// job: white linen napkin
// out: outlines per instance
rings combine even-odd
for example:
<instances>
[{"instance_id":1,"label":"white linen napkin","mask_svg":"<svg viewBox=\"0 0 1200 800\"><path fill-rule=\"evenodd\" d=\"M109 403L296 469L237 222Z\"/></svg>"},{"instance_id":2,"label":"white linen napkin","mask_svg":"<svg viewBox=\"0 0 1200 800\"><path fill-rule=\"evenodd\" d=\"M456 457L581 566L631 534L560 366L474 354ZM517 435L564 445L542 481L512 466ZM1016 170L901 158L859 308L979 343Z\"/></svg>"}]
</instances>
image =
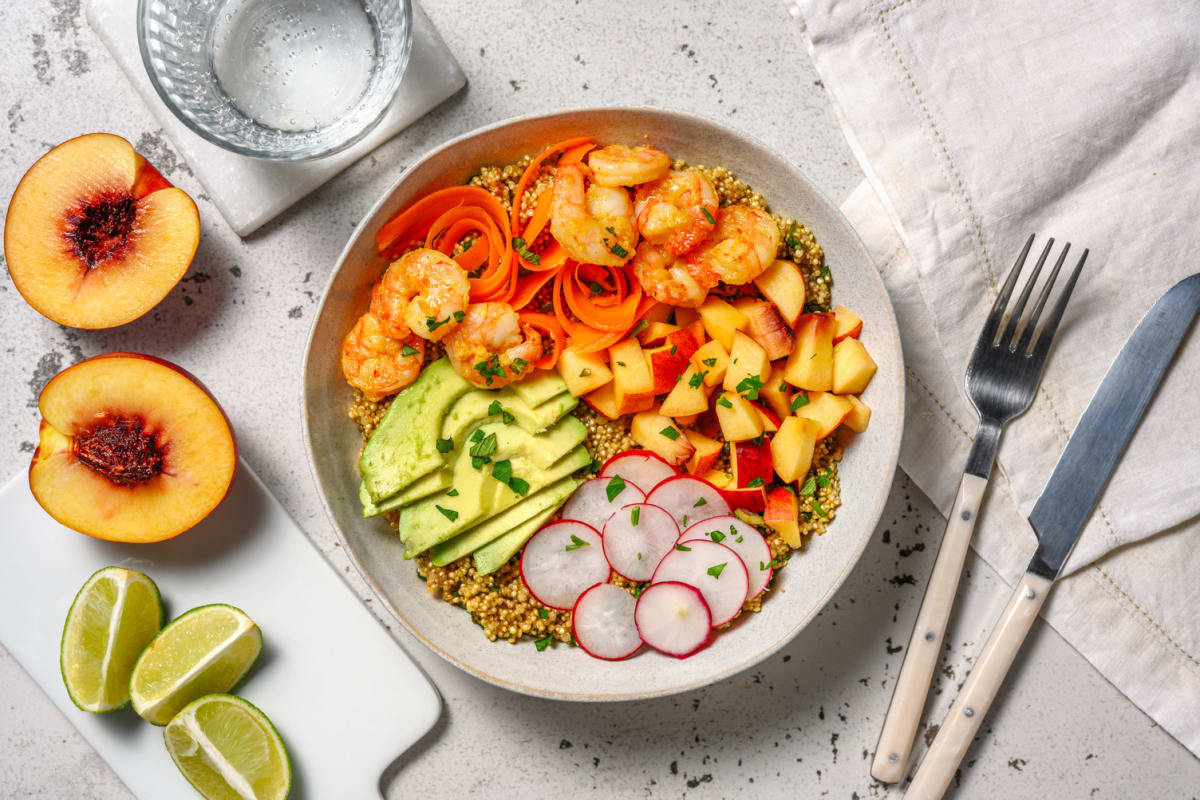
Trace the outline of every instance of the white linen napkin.
<instances>
[{"instance_id":1,"label":"white linen napkin","mask_svg":"<svg viewBox=\"0 0 1200 800\"><path fill-rule=\"evenodd\" d=\"M1086 245L1092 252L1062 324L1034 407L1006 429L976 550L1011 581L1024 569L1035 543L1025 520L1076 423L1121 345L1153 302L1176 281L1200 269L1200 226L1196 226L1200 160L1200 72L1194 67L1200 30L1193 8L1164 0L1118 0L1109 3L963 0L799 1L795 9L805 26L815 62L869 181L844 206L878 261L899 316L908 369L908 412L901 465L944 511L950 507L977 419L961 388L964 368L997 289L1029 232L1074 242L1068 268ZM1193 330L1111 481L1044 614L1096 667L1194 753L1200 755L1200 560L1200 377L1200 335Z\"/></svg>"}]
</instances>

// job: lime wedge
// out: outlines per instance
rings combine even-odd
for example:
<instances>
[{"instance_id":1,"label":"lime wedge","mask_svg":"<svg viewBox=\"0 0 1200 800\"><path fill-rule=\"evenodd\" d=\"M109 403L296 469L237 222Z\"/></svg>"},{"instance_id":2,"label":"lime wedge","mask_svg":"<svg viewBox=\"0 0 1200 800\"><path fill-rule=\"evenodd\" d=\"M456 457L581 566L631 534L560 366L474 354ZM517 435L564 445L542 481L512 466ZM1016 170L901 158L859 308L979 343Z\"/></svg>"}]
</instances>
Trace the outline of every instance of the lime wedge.
<instances>
[{"instance_id":1,"label":"lime wedge","mask_svg":"<svg viewBox=\"0 0 1200 800\"><path fill-rule=\"evenodd\" d=\"M243 611L228 605L214 604L192 609L168 624L146 647L134 666L130 682L130 695L134 711L154 725L164 725L187 704L201 696L230 690L252 666L261 651L262 637L259 628Z\"/></svg>"},{"instance_id":2,"label":"lime wedge","mask_svg":"<svg viewBox=\"0 0 1200 800\"><path fill-rule=\"evenodd\" d=\"M281 800L287 796L291 779L291 767L286 749L276 729L261 711L245 700L228 694L211 694L193 701L171 719L164 731L165 744L175 764L191 784L208 800Z\"/></svg>"},{"instance_id":3,"label":"lime wedge","mask_svg":"<svg viewBox=\"0 0 1200 800\"><path fill-rule=\"evenodd\" d=\"M164 614L159 592L154 582L142 573L110 565L94 573L79 590L68 612L61 641L60 662L64 682L70 699L82 710L94 713L104 713L123 707L129 700L129 679L135 661L163 624Z\"/></svg>"}]
</instances>

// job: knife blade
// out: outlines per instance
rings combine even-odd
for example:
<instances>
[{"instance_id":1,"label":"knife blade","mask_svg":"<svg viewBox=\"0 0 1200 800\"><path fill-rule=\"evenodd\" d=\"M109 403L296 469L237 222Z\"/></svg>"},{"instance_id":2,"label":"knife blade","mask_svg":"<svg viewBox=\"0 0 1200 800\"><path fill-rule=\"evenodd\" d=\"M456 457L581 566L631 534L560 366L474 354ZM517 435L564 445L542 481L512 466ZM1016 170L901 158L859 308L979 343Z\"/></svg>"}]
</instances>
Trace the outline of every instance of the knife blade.
<instances>
[{"instance_id":1,"label":"knife blade","mask_svg":"<svg viewBox=\"0 0 1200 800\"><path fill-rule=\"evenodd\" d=\"M1028 519L1037 535L1038 546L1028 570L1054 581L1074 547L1145 410L1200 308L1200 272L1177 283L1154 304L1130 335L1087 406Z\"/></svg>"}]
</instances>

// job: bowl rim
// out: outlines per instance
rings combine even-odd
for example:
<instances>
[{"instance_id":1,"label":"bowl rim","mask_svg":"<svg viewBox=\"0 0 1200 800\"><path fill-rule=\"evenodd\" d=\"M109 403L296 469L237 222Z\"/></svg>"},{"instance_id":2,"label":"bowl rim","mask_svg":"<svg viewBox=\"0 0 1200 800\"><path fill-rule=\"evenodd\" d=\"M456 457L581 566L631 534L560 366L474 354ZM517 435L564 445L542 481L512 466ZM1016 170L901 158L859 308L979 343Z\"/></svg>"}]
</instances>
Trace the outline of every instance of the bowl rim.
<instances>
[{"instance_id":1,"label":"bowl rim","mask_svg":"<svg viewBox=\"0 0 1200 800\"><path fill-rule=\"evenodd\" d=\"M891 299L878 268L859 235L839 207L796 166L758 138L726 124L700 115L649 106L572 107L551 112L514 116L471 129L427 151L409 163L364 214L348 238L328 276L306 340L301 376L300 404L305 451L325 514L351 563L387 611L411 635L451 665L493 685L529 696L576 702L621 702L671 696L709 686L747 670L778 652L808 626L837 593L861 559L881 517L894 481L904 427L905 393L903 349L897 346L896 384L890 393L895 399L897 426L886 457L886 474L866 524L848 559L827 589L807 612L775 641L759 649L745 659L701 678L663 689L612 693L565 693L541 689L498 677L449 653L421 633L398 611L359 558L338 522L317 472L306 397L309 374L309 357L316 338L317 329L331 295L330 290L357 241L364 235L367 225L410 175L431 159L465 141L514 124L542 121L563 116L620 113L650 113L718 128L771 153L795 172L843 223L862 259L871 266L871 277L885 302L886 322L899 345L898 325Z\"/></svg>"},{"instance_id":2,"label":"bowl rim","mask_svg":"<svg viewBox=\"0 0 1200 800\"><path fill-rule=\"evenodd\" d=\"M240 155L270 162L291 163L310 161L340 153L363 140L377 126L392 107L409 65L413 43L413 0L397 0L406 23L406 35L394 82L378 112L355 133L343 141L315 150L269 151L232 142L218 136L198 124L176 104L159 79L158 72L151 66L152 56L147 45L146 21L148 6L158 0L137 0L136 35L142 65L152 87L159 98L175 118L204 141Z\"/></svg>"}]
</instances>

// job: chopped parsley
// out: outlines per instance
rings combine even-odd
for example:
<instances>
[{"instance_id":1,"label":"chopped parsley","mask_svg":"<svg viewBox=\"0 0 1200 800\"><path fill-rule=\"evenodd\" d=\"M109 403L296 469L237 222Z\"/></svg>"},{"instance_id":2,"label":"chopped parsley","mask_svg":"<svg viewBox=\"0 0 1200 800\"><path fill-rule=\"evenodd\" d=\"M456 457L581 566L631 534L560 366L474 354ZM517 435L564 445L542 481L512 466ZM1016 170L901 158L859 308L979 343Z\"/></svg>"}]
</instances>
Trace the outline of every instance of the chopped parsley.
<instances>
[{"instance_id":1,"label":"chopped parsley","mask_svg":"<svg viewBox=\"0 0 1200 800\"><path fill-rule=\"evenodd\" d=\"M593 280L588 282L586 284L591 292L589 299L601 295L605 293L604 287L598 282Z\"/></svg>"},{"instance_id":2,"label":"chopped parsley","mask_svg":"<svg viewBox=\"0 0 1200 800\"><path fill-rule=\"evenodd\" d=\"M626 363L623 361L617 361L616 364L621 367L625 367Z\"/></svg>"},{"instance_id":3,"label":"chopped parsley","mask_svg":"<svg viewBox=\"0 0 1200 800\"><path fill-rule=\"evenodd\" d=\"M523 372L529 363L528 361L519 357L517 357L512 359L511 364L511 368L515 374Z\"/></svg>"},{"instance_id":4,"label":"chopped parsley","mask_svg":"<svg viewBox=\"0 0 1200 800\"><path fill-rule=\"evenodd\" d=\"M706 498L701 497L694 503L693 507L700 507L706 505L708 502Z\"/></svg>"},{"instance_id":5,"label":"chopped parsley","mask_svg":"<svg viewBox=\"0 0 1200 800\"><path fill-rule=\"evenodd\" d=\"M609 482L606 487L606 494L607 498L610 503L626 488L626 483L620 475L615 475Z\"/></svg>"},{"instance_id":6,"label":"chopped parsley","mask_svg":"<svg viewBox=\"0 0 1200 800\"><path fill-rule=\"evenodd\" d=\"M584 377L589 377L592 373L591 368L583 368L579 373L579 377L583 378Z\"/></svg>"},{"instance_id":7,"label":"chopped parsley","mask_svg":"<svg viewBox=\"0 0 1200 800\"><path fill-rule=\"evenodd\" d=\"M813 503L813 508L816 513L823 518L828 518L828 514L821 505L818 500L814 498Z\"/></svg>"},{"instance_id":8,"label":"chopped parsley","mask_svg":"<svg viewBox=\"0 0 1200 800\"><path fill-rule=\"evenodd\" d=\"M728 408L732 408L732 404L726 397L722 396L717 399L717 404L723 407Z\"/></svg>"},{"instance_id":9,"label":"chopped parsley","mask_svg":"<svg viewBox=\"0 0 1200 800\"><path fill-rule=\"evenodd\" d=\"M805 496L813 494L816 489L816 482L814 477L810 476L805 482L799 492L800 496Z\"/></svg>"},{"instance_id":10,"label":"chopped parsley","mask_svg":"<svg viewBox=\"0 0 1200 800\"><path fill-rule=\"evenodd\" d=\"M433 317L426 317L426 324L427 328L431 333L439 327L449 322L452 317L448 316L444 320L439 320Z\"/></svg>"},{"instance_id":11,"label":"chopped parsley","mask_svg":"<svg viewBox=\"0 0 1200 800\"><path fill-rule=\"evenodd\" d=\"M649 585L648 583L636 585L633 590L633 595L635 598L639 598Z\"/></svg>"},{"instance_id":12,"label":"chopped parsley","mask_svg":"<svg viewBox=\"0 0 1200 800\"><path fill-rule=\"evenodd\" d=\"M706 366L710 367L714 367L718 361L716 357L711 358L703 359L702 363Z\"/></svg>"},{"instance_id":13,"label":"chopped parsley","mask_svg":"<svg viewBox=\"0 0 1200 800\"><path fill-rule=\"evenodd\" d=\"M517 494L520 496L524 496L528 493L530 486L527 480L517 477L512 477L508 482L509 487Z\"/></svg>"},{"instance_id":14,"label":"chopped parsley","mask_svg":"<svg viewBox=\"0 0 1200 800\"><path fill-rule=\"evenodd\" d=\"M450 521L456 521L459 515L458 511L451 509L444 508L435 504L435 508Z\"/></svg>"},{"instance_id":15,"label":"chopped parsley","mask_svg":"<svg viewBox=\"0 0 1200 800\"><path fill-rule=\"evenodd\" d=\"M781 568L787 563L787 559L773 559L772 561L764 563L760 561L760 571L765 571L772 568Z\"/></svg>"},{"instance_id":16,"label":"chopped parsley","mask_svg":"<svg viewBox=\"0 0 1200 800\"><path fill-rule=\"evenodd\" d=\"M418 354L418 350L410 345L404 344L401 352L403 357L409 357Z\"/></svg>"},{"instance_id":17,"label":"chopped parsley","mask_svg":"<svg viewBox=\"0 0 1200 800\"><path fill-rule=\"evenodd\" d=\"M677 345L673 344L672 345L669 351L670 356L671 355L675 355L677 351L678 347Z\"/></svg>"},{"instance_id":18,"label":"chopped parsley","mask_svg":"<svg viewBox=\"0 0 1200 800\"><path fill-rule=\"evenodd\" d=\"M473 443L476 443L482 440L484 435L481 429L476 429L471 436L469 440Z\"/></svg>"},{"instance_id":19,"label":"chopped parsley","mask_svg":"<svg viewBox=\"0 0 1200 800\"><path fill-rule=\"evenodd\" d=\"M495 462L492 467L492 477L501 482L507 484L511 478L511 460L506 459Z\"/></svg>"},{"instance_id":20,"label":"chopped parsley","mask_svg":"<svg viewBox=\"0 0 1200 800\"><path fill-rule=\"evenodd\" d=\"M725 538L725 534L718 530L714 530L709 532L709 536L713 542L720 543Z\"/></svg>"},{"instance_id":21,"label":"chopped parsley","mask_svg":"<svg viewBox=\"0 0 1200 800\"><path fill-rule=\"evenodd\" d=\"M451 488L447 493L447 497L455 497L459 495L459 491L455 488Z\"/></svg>"},{"instance_id":22,"label":"chopped parsley","mask_svg":"<svg viewBox=\"0 0 1200 800\"><path fill-rule=\"evenodd\" d=\"M764 482L761 476L756 476L747 483L747 488L754 488L763 486Z\"/></svg>"},{"instance_id":23,"label":"chopped parsley","mask_svg":"<svg viewBox=\"0 0 1200 800\"><path fill-rule=\"evenodd\" d=\"M793 413L800 408L809 404L810 399L806 390L800 390L793 398L790 404L790 409Z\"/></svg>"},{"instance_id":24,"label":"chopped parsley","mask_svg":"<svg viewBox=\"0 0 1200 800\"><path fill-rule=\"evenodd\" d=\"M693 549L685 545L677 543L675 546L675 550L689 552Z\"/></svg>"},{"instance_id":25,"label":"chopped parsley","mask_svg":"<svg viewBox=\"0 0 1200 800\"><path fill-rule=\"evenodd\" d=\"M540 265L540 256L527 248L527 243L522 237L513 237L512 244L514 250L522 259L531 264L536 265Z\"/></svg>"},{"instance_id":26,"label":"chopped parsley","mask_svg":"<svg viewBox=\"0 0 1200 800\"><path fill-rule=\"evenodd\" d=\"M498 400L494 400L489 406L486 413L490 416L496 415L501 413L502 409L500 404Z\"/></svg>"},{"instance_id":27,"label":"chopped parsley","mask_svg":"<svg viewBox=\"0 0 1200 800\"><path fill-rule=\"evenodd\" d=\"M547 619L549 615L548 609L544 608L537 609L538 616L542 619Z\"/></svg>"},{"instance_id":28,"label":"chopped parsley","mask_svg":"<svg viewBox=\"0 0 1200 800\"><path fill-rule=\"evenodd\" d=\"M831 480L825 472L820 472L816 477L817 484L822 488L826 487L830 484Z\"/></svg>"},{"instance_id":29,"label":"chopped parsley","mask_svg":"<svg viewBox=\"0 0 1200 800\"><path fill-rule=\"evenodd\" d=\"M534 644L538 652L542 652L553 642L553 635L547 635L546 637L536 640Z\"/></svg>"},{"instance_id":30,"label":"chopped parsley","mask_svg":"<svg viewBox=\"0 0 1200 800\"><path fill-rule=\"evenodd\" d=\"M711 566L706 570L707 574L718 580L728 562L723 562L723 563Z\"/></svg>"},{"instance_id":31,"label":"chopped parsley","mask_svg":"<svg viewBox=\"0 0 1200 800\"><path fill-rule=\"evenodd\" d=\"M573 551L591 545L591 543L582 539L574 534L570 534L571 544L565 546L565 551Z\"/></svg>"},{"instance_id":32,"label":"chopped parsley","mask_svg":"<svg viewBox=\"0 0 1200 800\"><path fill-rule=\"evenodd\" d=\"M703 372L698 372L693 374L689 380L688 383L691 388L699 388L703 382L708 373L708 369Z\"/></svg>"},{"instance_id":33,"label":"chopped parsley","mask_svg":"<svg viewBox=\"0 0 1200 800\"><path fill-rule=\"evenodd\" d=\"M613 254L620 258L623 258L629 255L628 251L618 243L610 243L606 237L603 241L607 249ZM614 236L619 238L615 230L612 226L609 226L605 229Z\"/></svg>"},{"instance_id":34,"label":"chopped parsley","mask_svg":"<svg viewBox=\"0 0 1200 800\"><path fill-rule=\"evenodd\" d=\"M436 442L436 448L439 453L447 453L453 450L454 443L452 438L439 438Z\"/></svg>"},{"instance_id":35,"label":"chopped parsley","mask_svg":"<svg viewBox=\"0 0 1200 800\"><path fill-rule=\"evenodd\" d=\"M454 311L452 314L455 322L458 323L462 322L465 317L465 312L461 311Z\"/></svg>"},{"instance_id":36,"label":"chopped parsley","mask_svg":"<svg viewBox=\"0 0 1200 800\"><path fill-rule=\"evenodd\" d=\"M635 505L631 511L631 522L633 526L638 526L640 518L640 506ZM638 556L640 560L641 555L639 552Z\"/></svg>"},{"instance_id":37,"label":"chopped parsley","mask_svg":"<svg viewBox=\"0 0 1200 800\"><path fill-rule=\"evenodd\" d=\"M737 384L736 390L739 394L744 393L747 398L751 400L756 400L759 396L759 390L763 387L763 383L760 377L756 375L749 375Z\"/></svg>"},{"instance_id":38,"label":"chopped parsley","mask_svg":"<svg viewBox=\"0 0 1200 800\"><path fill-rule=\"evenodd\" d=\"M507 373L496 355L492 355L488 360L479 362L474 365L473 369L486 379L485 382L488 386L492 385L494 377L507 377Z\"/></svg>"},{"instance_id":39,"label":"chopped parsley","mask_svg":"<svg viewBox=\"0 0 1200 800\"><path fill-rule=\"evenodd\" d=\"M478 440L470 449L469 454L475 457L486 457L491 455L497 450L497 442L495 433L490 433Z\"/></svg>"},{"instance_id":40,"label":"chopped parsley","mask_svg":"<svg viewBox=\"0 0 1200 800\"><path fill-rule=\"evenodd\" d=\"M669 426L661 430L660 434L673 441L678 439L680 435L679 431L675 427Z\"/></svg>"},{"instance_id":41,"label":"chopped parsley","mask_svg":"<svg viewBox=\"0 0 1200 800\"><path fill-rule=\"evenodd\" d=\"M715 219L711 213L705 207L701 207L702 212L709 223L710 224L715 225Z\"/></svg>"},{"instance_id":42,"label":"chopped parsley","mask_svg":"<svg viewBox=\"0 0 1200 800\"><path fill-rule=\"evenodd\" d=\"M650 321L643 319L636 324L630 331L628 335L631 336L636 336L648 327Z\"/></svg>"},{"instance_id":43,"label":"chopped parsley","mask_svg":"<svg viewBox=\"0 0 1200 800\"><path fill-rule=\"evenodd\" d=\"M796 227L796 223L792 221L785 236L785 243L789 249L803 249L803 245L799 240L794 238L793 234Z\"/></svg>"}]
</instances>

